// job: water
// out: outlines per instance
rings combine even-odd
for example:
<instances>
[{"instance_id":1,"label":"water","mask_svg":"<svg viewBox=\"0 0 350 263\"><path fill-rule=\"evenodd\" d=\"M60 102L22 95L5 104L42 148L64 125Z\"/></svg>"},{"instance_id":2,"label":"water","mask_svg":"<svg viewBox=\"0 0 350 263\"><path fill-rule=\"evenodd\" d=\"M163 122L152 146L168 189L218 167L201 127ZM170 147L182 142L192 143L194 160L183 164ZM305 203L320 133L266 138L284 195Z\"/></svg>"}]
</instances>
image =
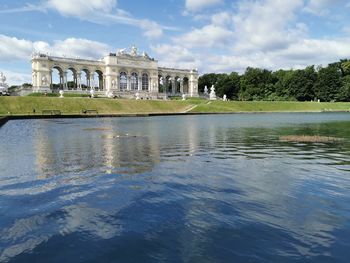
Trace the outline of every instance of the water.
<instances>
[{"instance_id":1,"label":"water","mask_svg":"<svg viewBox=\"0 0 350 263\"><path fill-rule=\"evenodd\" d=\"M10 121L0 129L0 262L267 262L349 262L350 254L350 114L342 113L319 114L252 114L139 118L39 120ZM280 135L326 135L343 139L339 143L296 143L279 141Z\"/></svg>"}]
</instances>

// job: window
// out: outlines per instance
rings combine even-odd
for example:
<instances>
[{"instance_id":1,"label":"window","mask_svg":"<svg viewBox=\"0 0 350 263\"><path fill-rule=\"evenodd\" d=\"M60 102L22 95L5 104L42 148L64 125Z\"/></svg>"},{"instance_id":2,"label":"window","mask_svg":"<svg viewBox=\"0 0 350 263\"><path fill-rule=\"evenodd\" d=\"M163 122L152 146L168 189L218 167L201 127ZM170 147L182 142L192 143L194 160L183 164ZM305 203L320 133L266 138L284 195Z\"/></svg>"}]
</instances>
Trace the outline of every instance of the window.
<instances>
[{"instance_id":1,"label":"window","mask_svg":"<svg viewBox=\"0 0 350 263\"><path fill-rule=\"evenodd\" d=\"M138 90L138 77L137 73L132 73L131 78L131 90Z\"/></svg>"},{"instance_id":2,"label":"window","mask_svg":"<svg viewBox=\"0 0 350 263\"><path fill-rule=\"evenodd\" d=\"M148 76L145 72L142 76L142 90L147 90L149 89Z\"/></svg>"},{"instance_id":3,"label":"window","mask_svg":"<svg viewBox=\"0 0 350 263\"><path fill-rule=\"evenodd\" d=\"M127 89L127 74L125 72L121 72L120 75L120 90L123 91Z\"/></svg>"}]
</instances>

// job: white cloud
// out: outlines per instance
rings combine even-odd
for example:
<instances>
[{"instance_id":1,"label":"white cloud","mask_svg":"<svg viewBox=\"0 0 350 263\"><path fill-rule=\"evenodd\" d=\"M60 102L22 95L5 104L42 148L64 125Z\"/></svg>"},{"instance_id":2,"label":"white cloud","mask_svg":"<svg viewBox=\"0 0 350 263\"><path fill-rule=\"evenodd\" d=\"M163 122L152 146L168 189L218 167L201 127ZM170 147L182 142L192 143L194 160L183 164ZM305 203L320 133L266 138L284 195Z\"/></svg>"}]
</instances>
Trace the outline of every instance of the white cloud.
<instances>
[{"instance_id":1,"label":"white cloud","mask_svg":"<svg viewBox=\"0 0 350 263\"><path fill-rule=\"evenodd\" d=\"M13 71L5 70L7 69L1 69L0 67L0 72L3 72L7 79L6 82L9 86L16 85L21 85L24 83L31 83L32 81L32 79L31 72L26 73L22 73Z\"/></svg>"},{"instance_id":2,"label":"white cloud","mask_svg":"<svg viewBox=\"0 0 350 263\"><path fill-rule=\"evenodd\" d=\"M305 5L314 5L318 1L311 0L306 3L302 0L289 1L279 0L251 0L249 1L241 1L231 10L227 10L214 14L208 19L202 19L202 22L210 22L205 27L194 29L190 32L172 39L173 43L179 48L183 47L193 58L200 68L200 72L229 72L234 71L243 72L247 66L254 67L267 68L273 70L281 68L301 68L310 65L327 64L341 59L350 57L350 51L348 47L349 39L345 38L329 39L318 39L310 37L307 25L298 21L298 15L305 9ZM332 3L327 0L322 0L316 6L324 9ZM170 57L172 63L177 63L176 58ZM215 47L221 48L216 50L207 50ZM343 0L336 0L333 4L339 3Z\"/></svg>"},{"instance_id":3,"label":"white cloud","mask_svg":"<svg viewBox=\"0 0 350 263\"><path fill-rule=\"evenodd\" d=\"M164 44L160 45L151 46L151 49L159 60L160 66L169 67L175 67L193 69L199 66L200 60L197 55L192 52L186 48L178 45L170 45Z\"/></svg>"},{"instance_id":4,"label":"white cloud","mask_svg":"<svg viewBox=\"0 0 350 263\"><path fill-rule=\"evenodd\" d=\"M124 24L136 26L144 30L144 35L149 38L158 38L163 35L163 29L170 29L166 27L163 27L157 23L153 21L146 19L137 19L132 17L129 13L124 10L120 9L115 9L117 2L116 0L77 0L73 1L69 0L48 0L47 7L57 10L61 15L68 16L72 16L77 17L82 19L99 23L107 23L111 21Z\"/></svg>"},{"instance_id":5,"label":"white cloud","mask_svg":"<svg viewBox=\"0 0 350 263\"><path fill-rule=\"evenodd\" d=\"M320 16L329 14L330 9L335 6L341 4L347 5L346 0L309 0L309 1L305 7L304 10L305 11L312 14Z\"/></svg>"},{"instance_id":6,"label":"white cloud","mask_svg":"<svg viewBox=\"0 0 350 263\"><path fill-rule=\"evenodd\" d=\"M174 39L175 42L189 48L198 47L223 47L231 40L233 36L233 32L229 30L219 26L210 24L200 29L195 29L185 34Z\"/></svg>"},{"instance_id":7,"label":"white cloud","mask_svg":"<svg viewBox=\"0 0 350 263\"><path fill-rule=\"evenodd\" d=\"M234 55L230 54L224 55L217 55L201 56L202 64L205 68L201 68L201 72L229 72L234 71L243 72L248 67L257 67L271 69L271 70L297 68L303 68L310 65L326 65L329 63L338 61L343 58L350 58L350 50L348 46L350 39L346 38L329 40L325 39L302 39L292 44L285 49L274 50L269 52L257 51L246 54L245 53Z\"/></svg>"},{"instance_id":8,"label":"white cloud","mask_svg":"<svg viewBox=\"0 0 350 263\"><path fill-rule=\"evenodd\" d=\"M113 49L106 44L100 42L84 39L70 38L63 40L59 40L55 41L51 44L43 41L33 41L6 36L0 34L0 61L7 62L20 62L27 63L28 67L28 73L25 74L4 69L3 67L0 71L4 72L7 78L7 82L10 85L19 85L27 82L31 83L30 59L33 52L36 51L44 53L49 53L52 55L60 56L65 55L68 57L78 57L92 59L98 59L107 54Z\"/></svg>"},{"instance_id":9,"label":"white cloud","mask_svg":"<svg viewBox=\"0 0 350 263\"><path fill-rule=\"evenodd\" d=\"M93 59L97 59L102 57L109 53L113 49L109 45L99 42L85 39L70 38L63 40L55 41L53 45L49 47L49 52L56 55L60 55L64 54L67 56L74 57L78 56L79 57Z\"/></svg>"},{"instance_id":10,"label":"white cloud","mask_svg":"<svg viewBox=\"0 0 350 263\"><path fill-rule=\"evenodd\" d=\"M144 36L151 39L162 37L164 29L174 31L178 28L161 25L154 21L147 19L141 19L133 17L132 15L124 10L116 8L117 6L117 0L47 0L37 5L28 5L18 8L0 10L0 14L5 13L15 13L39 11L40 12L46 12L53 9L63 16L79 18L79 19L99 24L103 24L114 23L134 26L140 28L142 31Z\"/></svg>"},{"instance_id":11,"label":"white cloud","mask_svg":"<svg viewBox=\"0 0 350 263\"><path fill-rule=\"evenodd\" d=\"M42 46L44 42L34 42L22 39L14 38L16 37L11 37L4 35L0 35L0 60L6 61L27 60L29 59L31 53L34 48L34 46Z\"/></svg>"},{"instance_id":12,"label":"white cloud","mask_svg":"<svg viewBox=\"0 0 350 263\"><path fill-rule=\"evenodd\" d=\"M62 15L73 16L85 17L94 13L99 12L107 13L111 12L113 8L115 8L117 3L116 0L73 0L75 1L69 0L48 0L46 4L47 6L56 10Z\"/></svg>"},{"instance_id":13,"label":"white cloud","mask_svg":"<svg viewBox=\"0 0 350 263\"><path fill-rule=\"evenodd\" d=\"M46 52L50 53L54 55L62 56L64 54L68 56L75 57L77 56L86 58L97 59L107 54L112 50L111 47L106 44L99 42L85 39L69 38L64 40L60 40L56 41L52 44L42 41L31 41L23 39L19 39L14 37L10 37L5 35L0 35L0 59L8 62L13 61L28 61L33 51L43 52L46 53Z\"/></svg>"},{"instance_id":14,"label":"white cloud","mask_svg":"<svg viewBox=\"0 0 350 263\"><path fill-rule=\"evenodd\" d=\"M297 38L301 37L305 30L305 26L298 25L294 25L296 12L302 8L304 1L302 0L287 1L281 0L267 0L263 1L258 1L240 2L238 9L238 13L233 17L235 30L236 42L238 43L235 50L251 52L253 50L262 50L281 49L285 48Z\"/></svg>"},{"instance_id":15,"label":"white cloud","mask_svg":"<svg viewBox=\"0 0 350 263\"><path fill-rule=\"evenodd\" d=\"M225 25L229 26L232 22L232 17L231 13L230 13L226 11L218 13L217 13L213 15L212 14L211 21L213 25L221 26L225 26Z\"/></svg>"},{"instance_id":16,"label":"white cloud","mask_svg":"<svg viewBox=\"0 0 350 263\"><path fill-rule=\"evenodd\" d=\"M198 11L204 8L205 8L222 3L224 1L222 0L186 0L186 9L190 11Z\"/></svg>"}]
</instances>

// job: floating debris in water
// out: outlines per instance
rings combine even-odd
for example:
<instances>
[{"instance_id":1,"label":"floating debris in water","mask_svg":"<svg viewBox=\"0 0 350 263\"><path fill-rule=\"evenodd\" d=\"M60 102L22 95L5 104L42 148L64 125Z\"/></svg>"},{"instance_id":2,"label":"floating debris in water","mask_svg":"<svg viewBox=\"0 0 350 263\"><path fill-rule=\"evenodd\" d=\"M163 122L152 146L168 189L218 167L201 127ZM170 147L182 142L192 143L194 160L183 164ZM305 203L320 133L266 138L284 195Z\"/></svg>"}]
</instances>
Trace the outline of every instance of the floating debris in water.
<instances>
[{"instance_id":1,"label":"floating debris in water","mask_svg":"<svg viewBox=\"0 0 350 263\"><path fill-rule=\"evenodd\" d=\"M116 139L121 138L142 138L145 136L140 136L125 134L108 134L106 135L107 134L100 136L104 139L114 139L118 138Z\"/></svg>"},{"instance_id":2,"label":"floating debris in water","mask_svg":"<svg viewBox=\"0 0 350 263\"><path fill-rule=\"evenodd\" d=\"M87 131L111 131L111 129L109 128L99 127L101 128L85 128L82 130Z\"/></svg>"},{"instance_id":3,"label":"floating debris in water","mask_svg":"<svg viewBox=\"0 0 350 263\"><path fill-rule=\"evenodd\" d=\"M288 136L280 136L279 139L280 141L287 142L301 142L308 143L306 142L315 143L325 143L338 142L344 140L341 138L331 137L325 136L321 136L313 135L315 136L301 135L290 135Z\"/></svg>"}]
</instances>

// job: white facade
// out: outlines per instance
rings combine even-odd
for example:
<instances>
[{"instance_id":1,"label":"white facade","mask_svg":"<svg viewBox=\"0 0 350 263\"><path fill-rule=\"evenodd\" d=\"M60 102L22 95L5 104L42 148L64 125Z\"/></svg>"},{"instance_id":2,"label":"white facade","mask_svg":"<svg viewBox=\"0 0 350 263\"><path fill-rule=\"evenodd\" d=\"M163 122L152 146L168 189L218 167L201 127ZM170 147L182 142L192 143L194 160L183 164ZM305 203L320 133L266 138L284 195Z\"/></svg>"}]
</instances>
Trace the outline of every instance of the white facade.
<instances>
[{"instance_id":1,"label":"white facade","mask_svg":"<svg viewBox=\"0 0 350 263\"><path fill-rule=\"evenodd\" d=\"M6 95L10 94L8 92L8 86L6 82L6 77L1 71L0 74L0 95Z\"/></svg>"},{"instance_id":2,"label":"white facade","mask_svg":"<svg viewBox=\"0 0 350 263\"><path fill-rule=\"evenodd\" d=\"M90 60L75 58L57 57L41 54L34 54L32 57L32 83L34 92L48 92L62 90L76 92L82 92L87 90L94 89L100 94L109 96L112 95L132 95L137 92L142 94L143 97L152 97L177 95L186 94L192 97L198 96L198 71L159 67L158 62L144 53L141 55L137 55L137 49L133 47L129 54L124 50L119 51L116 55L112 53L100 60ZM59 71L59 85L53 85L52 76L53 68ZM70 83L67 80L67 73L72 71L73 79ZM82 75L87 78L83 80Z\"/></svg>"}]
</instances>

